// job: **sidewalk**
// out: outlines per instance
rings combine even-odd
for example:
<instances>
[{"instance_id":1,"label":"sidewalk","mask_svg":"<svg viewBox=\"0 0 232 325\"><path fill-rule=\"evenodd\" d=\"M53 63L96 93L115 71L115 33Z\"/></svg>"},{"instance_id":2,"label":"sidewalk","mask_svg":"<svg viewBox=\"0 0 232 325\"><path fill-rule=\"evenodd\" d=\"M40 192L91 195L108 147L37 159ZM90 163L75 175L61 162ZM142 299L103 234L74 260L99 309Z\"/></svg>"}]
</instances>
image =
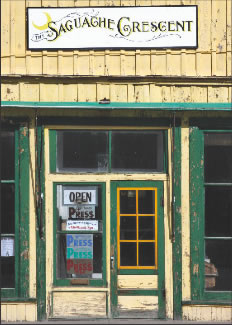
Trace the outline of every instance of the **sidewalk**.
<instances>
[{"instance_id":1,"label":"sidewalk","mask_svg":"<svg viewBox=\"0 0 232 325\"><path fill-rule=\"evenodd\" d=\"M162 325L171 324L232 324L230 321L223 322L201 321L197 321L175 320L170 320L148 319L135 319L131 318L125 319L126 318L114 319L107 319L103 318L105 319L85 319L69 320L65 319L63 320L59 319L59 320L54 319L42 321L32 322L33 323L27 322L20 322L20 324L38 324L42 325L47 324L53 325L52 324L56 325L61 324L164 324ZM2 324L18 324L15 322L2 322Z\"/></svg>"}]
</instances>

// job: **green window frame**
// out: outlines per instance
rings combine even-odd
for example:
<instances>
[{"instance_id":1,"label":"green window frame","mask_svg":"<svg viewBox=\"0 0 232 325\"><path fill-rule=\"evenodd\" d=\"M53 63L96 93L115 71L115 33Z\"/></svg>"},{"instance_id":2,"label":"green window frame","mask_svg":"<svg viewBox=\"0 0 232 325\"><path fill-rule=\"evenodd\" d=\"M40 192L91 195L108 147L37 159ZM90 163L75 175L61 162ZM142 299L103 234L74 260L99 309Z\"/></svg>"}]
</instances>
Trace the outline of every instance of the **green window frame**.
<instances>
[{"instance_id":1,"label":"green window frame","mask_svg":"<svg viewBox=\"0 0 232 325\"><path fill-rule=\"evenodd\" d=\"M168 157L168 138L166 129L158 129L152 128L147 129L142 127L138 129L138 128L131 129L131 128L127 129L125 128L121 129L117 128L118 129L113 129L105 128L97 129L93 128L69 129L68 127L67 129L63 128L58 130L54 129L49 129L49 137L50 159L50 173L70 173L70 171L63 171L57 172L57 131L80 131L78 130L85 131L104 131L108 133L108 156L109 154L108 163L108 170L103 172L95 171L94 170L90 172L92 174L97 173L122 173L126 172L122 169L118 169L112 170L112 132L117 131L144 131L142 132L149 131L163 131L163 158L162 156L163 162L163 167L162 171L155 171L157 173L167 173ZM154 171L139 171L128 170L129 173L154 173ZM85 171L71 171L78 174L81 173L85 173Z\"/></svg>"},{"instance_id":2,"label":"green window frame","mask_svg":"<svg viewBox=\"0 0 232 325\"><path fill-rule=\"evenodd\" d=\"M191 232L191 297L192 301L213 304L217 301L217 303L231 303L232 291L212 291L205 289L205 240L209 239L232 240L232 238L212 237L213 236L207 237L205 234L205 188L211 186L220 186L224 185L232 187L232 183L228 182L224 183L206 183L204 176L204 165L205 161L204 146L204 138L205 134L216 133L232 133L232 122L229 118L226 124L224 120L223 128L216 127L216 123L208 120L208 123L201 120L198 126L193 122L190 131L190 210Z\"/></svg>"},{"instance_id":3,"label":"green window frame","mask_svg":"<svg viewBox=\"0 0 232 325\"><path fill-rule=\"evenodd\" d=\"M15 284L14 288L4 288L4 284L2 284L1 295L1 300L27 298L29 297L29 141L28 124L23 122L11 121L11 123L6 122L2 123L2 130L14 132L14 142L15 146L14 161L14 179L1 179L1 188L3 184L14 184L15 189L14 204L15 202L14 212L15 232L14 236L12 234L8 235L1 232L1 238L6 237L14 237L14 249L15 260L14 264L15 276ZM5 218L2 214L0 218Z\"/></svg>"},{"instance_id":4,"label":"green window frame","mask_svg":"<svg viewBox=\"0 0 232 325\"><path fill-rule=\"evenodd\" d=\"M77 284L71 280L73 279L68 278L58 279L56 274L57 266L57 246L58 242L57 239L57 235L78 234L95 234L99 231L82 231L58 230L57 227L57 186L61 185L62 186L82 186L87 187L100 186L101 188L102 220L102 279L89 279L84 285L88 284L89 286L98 287L106 287L106 206L105 202L106 192L106 184L102 182L53 182L54 211L54 216L53 231L54 245L53 256L54 260L53 267L53 282L55 286L71 286Z\"/></svg>"}]
</instances>

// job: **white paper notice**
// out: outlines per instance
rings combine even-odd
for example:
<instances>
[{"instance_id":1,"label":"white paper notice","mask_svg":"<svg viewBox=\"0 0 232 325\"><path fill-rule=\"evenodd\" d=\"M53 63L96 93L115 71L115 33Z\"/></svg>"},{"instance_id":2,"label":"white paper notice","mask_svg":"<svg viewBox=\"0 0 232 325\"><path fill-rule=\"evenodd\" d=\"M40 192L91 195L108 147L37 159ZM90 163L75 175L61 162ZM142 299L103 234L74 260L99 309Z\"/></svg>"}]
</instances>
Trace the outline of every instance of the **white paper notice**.
<instances>
[{"instance_id":1,"label":"white paper notice","mask_svg":"<svg viewBox=\"0 0 232 325\"><path fill-rule=\"evenodd\" d=\"M94 220L68 220L66 230L71 230L76 231L74 230L89 231L98 231L98 221Z\"/></svg>"},{"instance_id":2,"label":"white paper notice","mask_svg":"<svg viewBox=\"0 0 232 325\"><path fill-rule=\"evenodd\" d=\"M14 256L14 239L12 238L6 237L1 239L1 256L3 257L7 257Z\"/></svg>"}]
</instances>

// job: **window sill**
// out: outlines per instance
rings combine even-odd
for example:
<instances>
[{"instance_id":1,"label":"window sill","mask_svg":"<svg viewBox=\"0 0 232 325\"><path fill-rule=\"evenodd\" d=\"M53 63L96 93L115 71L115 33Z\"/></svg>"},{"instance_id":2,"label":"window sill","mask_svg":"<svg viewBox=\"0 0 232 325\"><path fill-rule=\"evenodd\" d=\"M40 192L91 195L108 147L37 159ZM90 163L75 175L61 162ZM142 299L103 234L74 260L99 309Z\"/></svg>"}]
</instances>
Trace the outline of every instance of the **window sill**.
<instances>
[{"instance_id":1,"label":"window sill","mask_svg":"<svg viewBox=\"0 0 232 325\"><path fill-rule=\"evenodd\" d=\"M35 298L27 298L17 297L13 297L11 298L1 298L1 303L6 302L27 302L25 303L29 302L36 303L37 301L37 299Z\"/></svg>"},{"instance_id":2,"label":"window sill","mask_svg":"<svg viewBox=\"0 0 232 325\"><path fill-rule=\"evenodd\" d=\"M222 301L218 300L217 302L217 300L213 301L208 301L200 300L202 301L195 300L191 300L189 301L182 301L182 306L192 305L211 306L232 306L232 302L230 301Z\"/></svg>"}]
</instances>

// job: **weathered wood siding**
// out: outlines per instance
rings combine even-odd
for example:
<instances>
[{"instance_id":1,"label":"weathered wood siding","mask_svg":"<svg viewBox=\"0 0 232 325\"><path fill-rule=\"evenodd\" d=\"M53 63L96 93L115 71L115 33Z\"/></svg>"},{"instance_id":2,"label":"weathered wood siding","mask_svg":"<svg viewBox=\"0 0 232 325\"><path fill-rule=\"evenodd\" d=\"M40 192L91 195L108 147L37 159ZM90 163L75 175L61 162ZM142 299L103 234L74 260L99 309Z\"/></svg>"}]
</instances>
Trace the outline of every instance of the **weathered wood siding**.
<instances>
[{"instance_id":1,"label":"weathered wood siding","mask_svg":"<svg viewBox=\"0 0 232 325\"><path fill-rule=\"evenodd\" d=\"M102 317L106 316L106 292L53 292L52 297L52 317L94 317Z\"/></svg>"},{"instance_id":2,"label":"weathered wood siding","mask_svg":"<svg viewBox=\"0 0 232 325\"><path fill-rule=\"evenodd\" d=\"M32 322L37 320L37 308L36 304L30 303L19 303L13 302L15 303L9 303L1 302L1 321L14 322L20 322L25 321Z\"/></svg>"},{"instance_id":3,"label":"weathered wood siding","mask_svg":"<svg viewBox=\"0 0 232 325\"><path fill-rule=\"evenodd\" d=\"M231 321L232 323L232 307L230 306L209 306L201 305L203 306L198 305L200 306L183 306L183 318L184 320L197 321Z\"/></svg>"},{"instance_id":4,"label":"weathered wood siding","mask_svg":"<svg viewBox=\"0 0 232 325\"><path fill-rule=\"evenodd\" d=\"M51 1L45 0L6 0L1 2L2 12L1 22L2 34L1 44L2 66L2 74L39 75L45 74L56 75L92 75L96 76L123 75L139 76L148 75L203 76L231 76L231 22L232 4L231 0L211 0L205 1L199 0L169 1L168 5L198 5L199 11L199 47L195 50L146 50L126 51L122 50L116 51L44 51L28 51L26 47L26 8L30 7L99 6L132 6L167 5L167 0L148 0L144 1L134 0L66 0L55 0Z\"/></svg>"},{"instance_id":5,"label":"weathered wood siding","mask_svg":"<svg viewBox=\"0 0 232 325\"><path fill-rule=\"evenodd\" d=\"M172 85L151 82L143 83L111 83L71 83L67 84L62 82L62 80L56 80L56 82L36 83L29 82L9 83L2 83L1 92L1 97L3 101L36 101L67 102L97 102L104 98L109 98L113 102L194 102L215 103L219 102L230 103L232 100L232 81L230 84L221 82L217 84L212 84L208 83L203 85L199 83L190 85L184 83L179 85L172 86Z\"/></svg>"},{"instance_id":6,"label":"weathered wood siding","mask_svg":"<svg viewBox=\"0 0 232 325\"><path fill-rule=\"evenodd\" d=\"M156 275L118 275L118 288L121 289L158 289L158 276Z\"/></svg>"}]
</instances>

